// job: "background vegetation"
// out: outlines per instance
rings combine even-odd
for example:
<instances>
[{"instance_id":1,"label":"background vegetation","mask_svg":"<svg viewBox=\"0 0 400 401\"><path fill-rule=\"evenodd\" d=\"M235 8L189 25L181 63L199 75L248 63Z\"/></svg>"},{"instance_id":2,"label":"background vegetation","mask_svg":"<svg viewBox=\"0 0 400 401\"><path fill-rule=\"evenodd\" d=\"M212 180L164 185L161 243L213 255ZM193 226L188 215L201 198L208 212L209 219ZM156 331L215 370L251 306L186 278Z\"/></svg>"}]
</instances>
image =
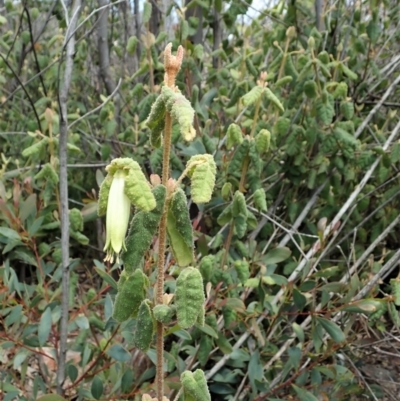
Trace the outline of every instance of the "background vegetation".
<instances>
[{"instance_id":1,"label":"background vegetation","mask_svg":"<svg viewBox=\"0 0 400 401\"><path fill-rule=\"evenodd\" d=\"M180 372L200 366L205 370L214 400L303 400L399 399L398 377L394 369L376 365L383 353L399 356L394 338L400 324L397 308L400 300L398 285L400 200L399 41L400 5L395 1L277 1L270 4L243 0L193 0L183 5L171 2L87 1L78 8L79 2L26 0L22 2L0 1L0 264L0 393L3 400L32 400L57 391L68 399L139 400L142 393L153 391L155 350L141 353L132 346L133 318L120 325L111 317L120 267L103 263L104 221L96 216L98 189L104 177L104 168L114 157L132 157L150 173L160 173L162 153L150 147L148 129L144 124L163 80L162 51L168 42L185 47L184 65L176 83L195 108L196 141L186 145L176 128L173 133L172 176L179 177L190 155L213 153L217 166L217 182L212 201L204 207L191 206L198 264L206 285L206 326L186 331L172 324L166 334L166 383L171 401L177 393ZM56 351L62 342L61 320L63 261L70 269L68 325L64 331L67 348L64 384L57 377ZM154 283L157 254L149 252L143 267ZM169 254L166 289L173 294L172 278L180 272ZM61 231L61 218L69 220L69 241ZM63 218L63 201L70 213ZM67 177L62 172L66 155Z\"/></svg>"}]
</instances>

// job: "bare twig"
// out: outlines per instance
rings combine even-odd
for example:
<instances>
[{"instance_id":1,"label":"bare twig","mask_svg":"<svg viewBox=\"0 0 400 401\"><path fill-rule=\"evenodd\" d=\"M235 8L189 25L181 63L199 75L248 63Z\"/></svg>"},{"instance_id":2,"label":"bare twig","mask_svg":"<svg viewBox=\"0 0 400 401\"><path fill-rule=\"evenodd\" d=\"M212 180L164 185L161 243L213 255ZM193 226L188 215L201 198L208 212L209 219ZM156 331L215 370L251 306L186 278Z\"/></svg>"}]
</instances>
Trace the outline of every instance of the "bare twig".
<instances>
[{"instance_id":1,"label":"bare twig","mask_svg":"<svg viewBox=\"0 0 400 401\"><path fill-rule=\"evenodd\" d=\"M62 294L61 319L60 340L57 373L57 390L58 394L63 394L63 386L65 379L65 365L67 348L68 326L69 285L70 274L69 267L69 218L68 195L67 151L67 137L68 131L67 102L68 94L71 82L73 66L73 58L75 50L75 40L74 33L78 18L78 14L81 7L81 0L75 0L72 10L72 16L67 30L66 41L65 69L63 83L59 93L60 134L59 145L60 169L60 198L61 220L61 238L62 260ZM71 36L68 36L68 32L71 32Z\"/></svg>"},{"instance_id":2,"label":"bare twig","mask_svg":"<svg viewBox=\"0 0 400 401\"><path fill-rule=\"evenodd\" d=\"M105 99L103 103L98 106L85 114L74 121L68 126L68 130L69 129L77 123L86 118L97 111L102 109L113 97L117 92L122 82L122 80L120 79L117 85L112 93Z\"/></svg>"},{"instance_id":3,"label":"bare twig","mask_svg":"<svg viewBox=\"0 0 400 401\"><path fill-rule=\"evenodd\" d=\"M363 121L358 128L354 134L355 138L358 138L362 133L373 117L383 104L392 92L398 85L400 82L400 75L396 77L396 78L388 88L380 100L373 108L369 113L368 115Z\"/></svg>"}]
</instances>

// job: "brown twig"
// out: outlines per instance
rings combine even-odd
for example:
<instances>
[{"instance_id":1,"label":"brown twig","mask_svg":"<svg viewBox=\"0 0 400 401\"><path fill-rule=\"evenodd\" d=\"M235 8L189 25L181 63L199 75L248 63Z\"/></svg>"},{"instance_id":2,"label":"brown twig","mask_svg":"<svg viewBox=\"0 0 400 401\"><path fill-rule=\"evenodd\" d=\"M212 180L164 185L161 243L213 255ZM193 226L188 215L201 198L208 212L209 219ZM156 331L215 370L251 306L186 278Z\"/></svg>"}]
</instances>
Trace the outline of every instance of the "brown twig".
<instances>
[{"instance_id":1,"label":"brown twig","mask_svg":"<svg viewBox=\"0 0 400 401\"><path fill-rule=\"evenodd\" d=\"M166 201L159 228L158 264L157 269L158 273L157 280L156 304L163 304L164 280L164 272L166 241L166 235L168 204ZM176 76L181 66L183 55L183 49L180 45L177 52L177 56L172 56L171 52L172 44L168 44L165 50L164 57L165 75L164 80L166 85L174 90ZM163 355L164 347L164 341L163 324L157 321L157 340L156 347L157 353L156 376L157 395L158 401L163 401L164 389ZM165 119L163 154L162 185L166 186L169 178L169 166L171 142L172 124L172 116L167 111Z\"/></svg>"}]
</instances>

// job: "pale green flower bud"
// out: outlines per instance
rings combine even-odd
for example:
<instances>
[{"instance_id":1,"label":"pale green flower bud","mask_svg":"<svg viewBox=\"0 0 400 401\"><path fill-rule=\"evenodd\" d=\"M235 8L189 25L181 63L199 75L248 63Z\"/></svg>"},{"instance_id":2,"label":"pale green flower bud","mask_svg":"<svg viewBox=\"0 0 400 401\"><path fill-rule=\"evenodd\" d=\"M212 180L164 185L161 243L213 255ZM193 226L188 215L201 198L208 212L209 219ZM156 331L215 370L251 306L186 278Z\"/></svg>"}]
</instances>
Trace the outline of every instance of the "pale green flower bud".
<instances>
[{"instance_id":1,"label":"pale green flower bud","mask_svg":"<svg viewBox=\"0 0 400 401\"><path fill-rule=\"evenodd\" d=\"M106 225L106 243L104 249L107 253L105 260L112 263L114 258L114 252L118 255L123 248L125 251L125 236L128 228L130 213L130 201L124 191L125 187L125 182L126 172L123 170L119 170L114 174L110 189L107 206Z\"/></svg>"},{"instance_id":2,"label":"pale green flower bud","mask_svg":"<svg viewBox=\"0 0 400 401\"><path fill-rule=\"evenodd\" d=\"M107 254L105 260L112 263L114 259L114 253L117 253L117 263L119 260L118 256L121 250L126 250L125 243L125 236L128 228L131 204L144 211L151 211L156 206L156 202L150 186L143 173L138 163L128 158L119 158L113 160L106 170L108 173L101 186L99 194L98 209L98 214L102 215L106 213L106 242L104 250Z\"/></svg>"}]
</instances>

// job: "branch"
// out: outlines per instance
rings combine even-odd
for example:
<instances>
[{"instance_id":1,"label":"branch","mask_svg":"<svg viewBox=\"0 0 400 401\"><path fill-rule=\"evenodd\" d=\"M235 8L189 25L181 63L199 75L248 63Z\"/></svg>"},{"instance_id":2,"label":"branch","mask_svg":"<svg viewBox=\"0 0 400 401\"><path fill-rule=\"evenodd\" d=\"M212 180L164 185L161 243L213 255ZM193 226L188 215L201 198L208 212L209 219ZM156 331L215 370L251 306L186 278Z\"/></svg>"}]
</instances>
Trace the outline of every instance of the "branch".
<instances>
[{"instance_id":1,"label":"branch","mask_svg":"<svg viewBox=\"0 0 400 401\"><path fill-rule=\"evenodd\" d=\"M69 282L70 278L69 263L69 219L68 196L67 150L68 121L67 112L67 102L68 94L71 82L73 66L73 57L75 50L75 29L81 4L81 0L75 0L72 11L72 16L68 27L65 41L66 45L64 80L63 84L59 92L59 96L58 100L59 104L60 124L59 147L60 169L60 197L61 231L62 267L62 294L60 338L60 345L58 358L57 377L57 393L63 395L63 386L65 379L65 365L67 349L68 327ZM71 32L70 36L67 34Z\"/></svg>"},{"instance_id":2,"label":"branch","mask_svg":"<svg viewBox=\"0 0 400 401\"><path fill-rule=\"evenodd\" d=\"M393 89L397 87L400 82L400 74L392 83L386 91L378 103L373 108L358 128L354 135L356 139L357 138L358 138L371 120L376 113L384 103L389 96L393 90Z\"/></svg>"},{"instance_id":3,"label":"branch","mask_svg":"<svg viewBox=\"0 0 400 401\"><path fill-rule=\"evenodd\" d=\"M75 124L91 115L92 114L99 110L103 107L114 97L118 90L122 82L122 79L120 79L117 85L114 90L104 101L104 102L92 110L88 112L71 123L68 127L68 129L71 129Z\"/></svg>"},{"instance_id":4,"label":"branch","mask_svg":"<svg viewBox=\"0 0 400 401\"><path fill-rule=\"evenodd\" d=\"M110 69L110 60L108 44L108 8L105 8L102 12L99 17L98 32L98 44L99 58L100 74L102 78L106 88L108 95L112 94L115 91L116 85L113 79ZM98 3L101 8L108 5L108 0L98 0Z\"/></svg>"}]
</instances>

